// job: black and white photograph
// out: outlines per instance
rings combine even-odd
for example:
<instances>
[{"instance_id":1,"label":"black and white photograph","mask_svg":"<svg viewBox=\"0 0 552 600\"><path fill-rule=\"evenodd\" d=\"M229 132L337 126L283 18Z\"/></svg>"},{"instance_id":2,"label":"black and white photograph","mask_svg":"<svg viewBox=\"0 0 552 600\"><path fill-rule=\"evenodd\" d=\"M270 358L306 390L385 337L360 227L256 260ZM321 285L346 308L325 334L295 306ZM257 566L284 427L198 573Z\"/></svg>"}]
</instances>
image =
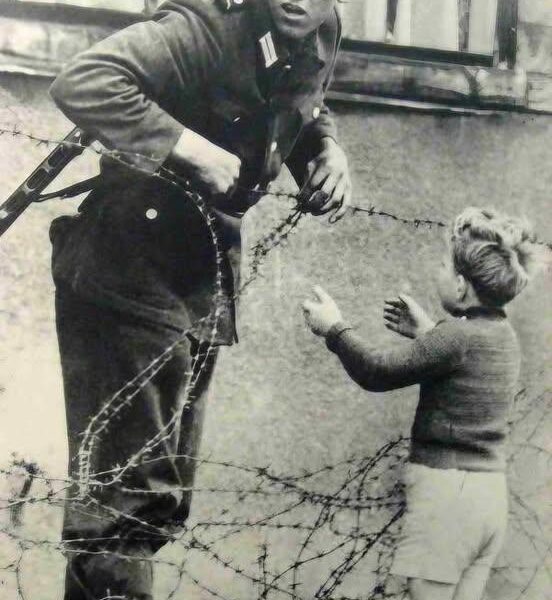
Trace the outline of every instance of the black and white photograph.
<instances>
[{"instance_id":1,"label":"black and white photograph","mask_svg":"<svg viewBox=\"0 0 552 600\"><path fill-rule=\"evenodd\" d=\"M549 600L552 581L552 0L0 0L0 600Z\"/></svg>"}]
</instances>

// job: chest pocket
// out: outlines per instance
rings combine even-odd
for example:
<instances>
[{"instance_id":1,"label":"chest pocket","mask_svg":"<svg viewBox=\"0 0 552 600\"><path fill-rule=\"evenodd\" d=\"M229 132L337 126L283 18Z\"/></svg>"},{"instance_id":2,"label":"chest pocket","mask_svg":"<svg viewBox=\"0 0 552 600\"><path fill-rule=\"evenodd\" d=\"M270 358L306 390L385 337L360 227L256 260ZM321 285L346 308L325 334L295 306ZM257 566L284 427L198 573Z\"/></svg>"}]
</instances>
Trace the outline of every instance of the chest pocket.
<instances>
[{"instance_id":1,"label":"chest pocket","mask_svg":"<svg viewBox=\"0 0 552 600\"><path fill-rule=\"evenodd\" d=\"M236 153L240 150L239 154L242 159L247 158L247 147L254 137L261 137L267 133L261 125L266 119L263 105L251 106L247 103L231 97L225 90L216 89L214 93L211 106L211 113L209 117L209 129L212 140L217 142L223 147Z\"/></svg>"}]
</instances>

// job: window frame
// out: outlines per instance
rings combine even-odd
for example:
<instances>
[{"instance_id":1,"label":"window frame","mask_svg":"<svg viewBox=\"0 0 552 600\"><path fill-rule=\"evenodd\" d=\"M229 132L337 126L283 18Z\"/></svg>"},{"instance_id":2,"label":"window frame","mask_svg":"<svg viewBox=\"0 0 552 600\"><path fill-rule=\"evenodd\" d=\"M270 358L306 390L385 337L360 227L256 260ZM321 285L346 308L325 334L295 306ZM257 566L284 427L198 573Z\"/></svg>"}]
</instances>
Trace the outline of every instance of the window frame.
<instances>
[{"instance_id":1,"label":"window frame","mask_svg":"<svg viewBox=\"0 0 552 600\"><path fill-rule=\"evenodd\" d=\"M353 38L344 37L340 45L341 50L361 53L384 57L391 57L399 59L412 60L428 63L437 63L456 64L470 66L492 67L496 65L496 60L494 55L470 53L462 51L441 50L430 48L415 46L408 46L379 42L366 41Z\"/></svg>"}]
</instances>

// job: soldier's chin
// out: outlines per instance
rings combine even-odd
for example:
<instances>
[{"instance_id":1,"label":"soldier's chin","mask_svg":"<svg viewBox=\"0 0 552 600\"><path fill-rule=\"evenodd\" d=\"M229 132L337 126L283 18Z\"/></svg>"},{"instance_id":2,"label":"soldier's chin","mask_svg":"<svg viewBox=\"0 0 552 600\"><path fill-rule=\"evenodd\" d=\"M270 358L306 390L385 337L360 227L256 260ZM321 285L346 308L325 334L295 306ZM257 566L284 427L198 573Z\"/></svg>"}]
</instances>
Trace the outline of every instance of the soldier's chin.
<instances>
[{"instance_id":1,"label":"soldier's chin","mask_svg":"<svg viewBox=\"0 0 552 600\"><path fill-rule=\"evenodd\" d=\"M307 24L296 22L290 22L287 20L282 19L275 22L276 28L278 31L278 33L284 37L295 40L299 40L304 38L311 33L312 29L313 28L309 28Z\"/></svg>"}]
</instances>

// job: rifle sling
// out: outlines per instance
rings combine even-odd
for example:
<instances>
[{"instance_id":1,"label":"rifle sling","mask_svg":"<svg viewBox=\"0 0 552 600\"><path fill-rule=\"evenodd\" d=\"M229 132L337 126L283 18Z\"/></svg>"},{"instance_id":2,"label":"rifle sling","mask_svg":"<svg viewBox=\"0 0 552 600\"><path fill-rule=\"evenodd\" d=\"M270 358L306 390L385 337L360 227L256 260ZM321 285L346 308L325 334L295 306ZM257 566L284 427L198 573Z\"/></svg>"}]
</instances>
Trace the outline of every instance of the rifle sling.
<instances>
[{"instance_id":1,"label":"rifle sling","mask_svg":"<svg viewBox=\"0 0 552 600\"><path fill-rule=\"evenodd\" d=\"M90 191L94 189L99 184L101 179L101 175L97 175L93 177L56 191L49 193L40 195L34 202L38 202L39 203L51 199L58 198L62 199L71 198Z\"/></svg>"}]
</instances>

